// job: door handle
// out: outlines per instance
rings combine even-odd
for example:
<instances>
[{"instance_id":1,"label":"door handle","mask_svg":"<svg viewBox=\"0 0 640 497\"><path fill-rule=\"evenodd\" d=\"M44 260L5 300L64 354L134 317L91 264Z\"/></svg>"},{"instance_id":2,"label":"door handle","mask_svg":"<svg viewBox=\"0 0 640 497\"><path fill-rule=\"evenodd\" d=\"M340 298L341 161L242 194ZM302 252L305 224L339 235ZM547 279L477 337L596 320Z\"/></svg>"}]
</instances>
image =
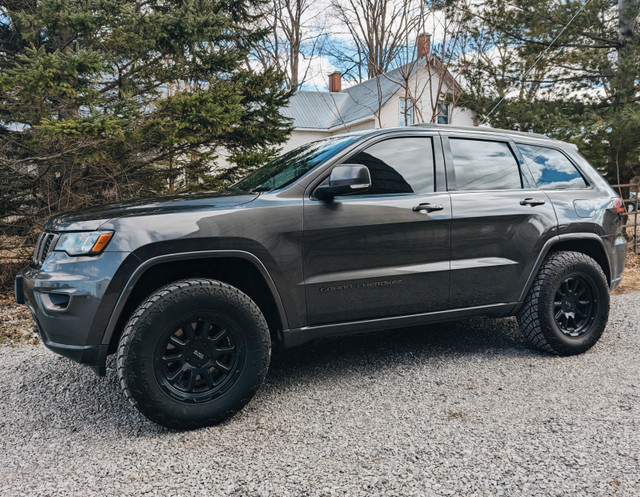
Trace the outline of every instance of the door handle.
<instances>
[{"instance_id":1,"label":"door handle","mask_svg":"<svg viewBox=\"0 0 640 497\"><path fill-rule=\"evenodd\" d=\"M536 206L545 204L545 201L532 198L525 198L524 200L520 201L520 205L524 205L523 206L527 205L532 206Z\"/></svg>"},{"instance_id":2,"label":"door handle","mask_svg":"<svg viewBox=\"0 0 640 497\"><path fill-rule=\"evenodd\" d=\"M422 203L412 208L413 212L420 212L424 213L429 212L442 210L444 209L443 205L440 204Z\"/></svg>"}]
</instances>

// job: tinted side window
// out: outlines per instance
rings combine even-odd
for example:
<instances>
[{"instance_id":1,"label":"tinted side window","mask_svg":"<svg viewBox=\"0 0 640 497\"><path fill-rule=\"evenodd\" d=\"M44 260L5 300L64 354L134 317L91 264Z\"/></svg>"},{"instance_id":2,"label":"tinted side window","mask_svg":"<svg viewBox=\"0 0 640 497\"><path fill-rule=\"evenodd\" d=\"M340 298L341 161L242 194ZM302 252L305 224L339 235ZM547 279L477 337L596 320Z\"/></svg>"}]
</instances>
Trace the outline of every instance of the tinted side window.
<instances>
[{"instance_id":1,"label":"tinted side window","mask_svg":"<svg viewBox=\"0 0 640 497\"><path fill-rule=\"evenodd\" d=\"M453 158L455 174L455 179L457 190L485 190L522 189L522 182L519 167L515 157L507 143L481 140L449 138L449 141Z\"/></svg>"},{"instance_id":2,"label":"tinted side window","mask_svg":"<svg viewBox=\"0 0 640 497\"><path fill-rule=\"evenodd\" d=\"M434 167L433 150L431 138L410 137L389 139L375 144L347 159L344 163L367 165L370 171L372 182L371 188L360 193L364 195L377 194L412 193L425 193L434 191Z\"/></svg>"},{"instance_id":3,"label":"tinted side window","mask_svg":"<svg viewBox=\"0 0 640 497\"><path fill-rule=\"evenodd\" d=\"M551 189L582 188L588 186L584 179L571 162L559 151L545 147L530 145L518 144L518 147L525 158L532 173L538 188Z\"/></svg>"}]
</instances>

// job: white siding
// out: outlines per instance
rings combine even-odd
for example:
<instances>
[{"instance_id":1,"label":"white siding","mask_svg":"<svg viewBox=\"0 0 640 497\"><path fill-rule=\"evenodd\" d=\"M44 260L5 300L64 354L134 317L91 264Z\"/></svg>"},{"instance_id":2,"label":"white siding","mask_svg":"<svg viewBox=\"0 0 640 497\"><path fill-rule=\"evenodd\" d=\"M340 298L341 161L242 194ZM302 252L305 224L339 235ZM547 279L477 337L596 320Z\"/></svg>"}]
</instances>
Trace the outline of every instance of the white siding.
<instances>
[{"instance_id":1,"label":"white siding","mask_svg":"<svg viewBox=\"0 0 640 497\"><path fill-rule=\"evenodd\" d=\"M296 130L294 129L291 134L288 142L283 145L282 152L286 152L291 150L301 145L317 140L331 136L330 132L313 131Z\"/></svg>"},{"instance_id":2,"label":"white siding","mask_svg":"<svg viewBox=\"0 0 640 497\"><path fill-rule=\"evenodd\" d=\"M355 125L348 126L348 131L357 131L373 129L377 129L377 127L374 119L372 118L371 120ZM344 130L334 131L333 135L334 134L338 134L342 133L347 132L346 127Z\"/></svg>"},{"instance_id":3,"label":"white siding","mask_svg":"<svg viewBox=\"0 0 640 497\"><path fill-rule=\"evenodd\" d=\"M467 109L460 107L456 107L458 108L453 108L451 116L451 124L459 126L476 126L477 124L475 120L475 113Z\"/></svg>"},{"instance_id":4,"label":"white siding","mask_svg":"<svg viewBox=\"0 0 640 497\"><path fill-rule=\"evenodd\" d=\"M317 140L333 136L352 131L357 131L371 129L375 129L374 121L372 118L371 120L351 126L335 129L330 132L328 131L308 130L294 129L291 134L288 142L282 147L282 152L287 152L301 145Z\"/></svg>"},{"instance_id":5,"label":"white siding","mask_svg":"<svg viewBox=\"0 0 640 497\"><path fill-rule=\"evenodd\" d=\"M414 110L414 123L425 122L436 122L434 111L434 102L438 101L437 96L440 78L433 68L431 74L425 66L408 81L408 94L412 95L418 100L418 109ZM375 120L377 127L385 128L399 126L400 122L400 100L405 99L405 89L401 88L398 92L385 103L380 112L380 119ZM474 113L464 108L453 107L450 111L450 124L465 126L474 126ZM446 94L449 88L444 82L440 91Z\"/></svg>"},{"instance_id":6,"label":"white siding","mask_svg":"<svg viewBox=\"0 0 640 497\"><path fill-rule=\"evenodd\" d=\"M372 116L372 120L343 128L328 131L294 129L289 140L283 147L283 151L288 151L298 146L315 140L349 131L397 127L400 122L400 100L404 98L405 90L402 88L386 102L379 111L379 115ZM418 99L418 109L414 111L414 123L423 122L436 122L433 103L438 101L437 97L438 89L443 93L447 93L449 89L446 83L439 87L440 78L437 70L432 67L430 71L426 65L415 73L408 83L409 92ZM476 126L474 113L464 108L451 107L450 112L450 124L462 126Z\"/></svg>"}]
</instances>

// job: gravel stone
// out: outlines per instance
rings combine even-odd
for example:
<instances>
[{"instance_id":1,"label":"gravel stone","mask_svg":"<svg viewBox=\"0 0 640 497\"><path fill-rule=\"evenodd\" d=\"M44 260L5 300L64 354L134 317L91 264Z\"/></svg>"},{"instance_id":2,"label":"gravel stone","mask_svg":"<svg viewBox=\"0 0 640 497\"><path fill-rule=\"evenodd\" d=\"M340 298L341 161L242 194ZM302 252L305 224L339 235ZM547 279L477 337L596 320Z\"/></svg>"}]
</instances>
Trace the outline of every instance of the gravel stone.
<instances>
[{"instance_id":1,"label":"gravel stone","mask_svg":"<svg viewBox=\"0 0 640 497\"><path fill-rule=\"evenodd\" d=\"M513 320L473 319L444 325L322 340L291 350L275 353L265 384L245 410L221 425L192 432L171 432L148 421L131 407L118 387L114 361L110 359L106 378L99 378L89 369L48 352L43 345L0 348L0 496L269 496L404 496L491 495L518 496L640 496L640 293L613 296L609 325L600 342L584 355L560 358L528 350Z\"/></svg>"}]
</instances>

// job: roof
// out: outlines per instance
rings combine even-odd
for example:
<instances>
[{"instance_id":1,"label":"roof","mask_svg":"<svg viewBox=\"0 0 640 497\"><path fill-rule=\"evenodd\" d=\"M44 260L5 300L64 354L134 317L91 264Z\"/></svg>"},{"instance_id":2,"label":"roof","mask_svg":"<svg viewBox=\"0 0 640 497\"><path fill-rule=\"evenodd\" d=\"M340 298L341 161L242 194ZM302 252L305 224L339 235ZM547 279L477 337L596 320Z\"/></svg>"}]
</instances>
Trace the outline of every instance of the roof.
<instances>
[{"instance_id":1,"label":"roof","mask_svg":"<svg viewBox=\"0 0 640 497\"><path fill-rule=\"evenodd\" d=\"M462 126L447 124L424 123L411 124L411 128L416 128L434 132L446 131L461 132L468 132L476 134L482 134L487 133L520 137L525 139L537 141L538 140L550 141L563 146L578 149L575 145L571 143L558 140L542 134L488 127L489 126ZM406 133L409 128L402 126L398 127L379 129L374 129L343 133L337 136L369 135L388 134L396 132Z\"/></svg>"},{"instance_id":2,"label":"roof","mask_svg":"<svg viewBox=\"0 0 640 497\"><path fill-rule=\"evenodd\" d=\"M423 123L418 123L411 125L416 127L433 129L438 130L470 131L477 133L478 132L488 132L523 136L531 138L540 138L550 140L552 139L547 136L542 134L519 131L509 130L498 128L494 128L486 126L458 126L447 124Z\"/></svg>"},{"instance_id":3,"label":"roof","mask_svg":"<svg viewBox=\"0 0 640 497\"><path fill-rule=\"evenodd\" d=\"M408 68L408 64L338 92L314 91L298 91L291 98L288 105L282 112L286 117L292 118L294 128L299 129L330 130L363 121L374 119L374 114L394 95L402 88L403 72ZM425 65L425 59L421 59L417 64L412 64L410 76L414 74L416 70Z\"/></svg>"}]
</instances>

